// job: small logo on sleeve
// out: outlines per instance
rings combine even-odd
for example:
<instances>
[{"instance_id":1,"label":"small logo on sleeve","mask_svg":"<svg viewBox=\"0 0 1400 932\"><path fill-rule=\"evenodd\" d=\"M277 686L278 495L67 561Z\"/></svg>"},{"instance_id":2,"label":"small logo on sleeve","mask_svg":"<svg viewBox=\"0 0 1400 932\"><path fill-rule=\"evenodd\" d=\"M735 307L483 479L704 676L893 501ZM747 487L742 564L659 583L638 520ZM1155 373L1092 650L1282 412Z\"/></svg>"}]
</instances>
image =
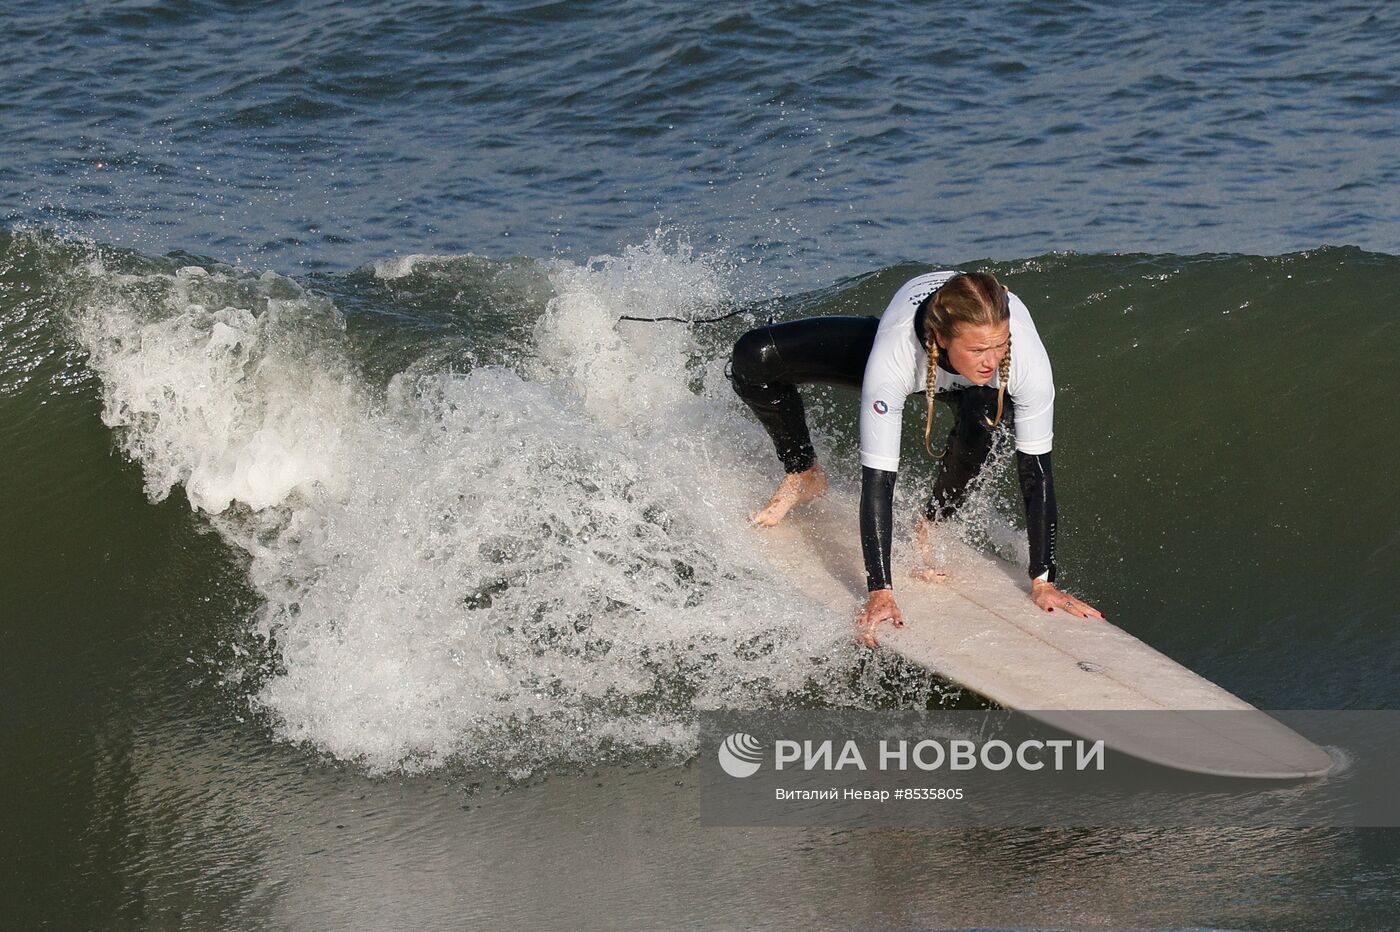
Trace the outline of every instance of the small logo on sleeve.
<instances>
[{"instance_id":1,"label":"small logo on sleeve","mask_svg":"<svg viewBox=\"0 0 1400 932\"><path fill-rule=\"evenodd\" d=\"M888 406L884 400L876 400L873 404L873 408L876 413L882 415L886 414L888 410Z\"/></svg>"}]
</instances>

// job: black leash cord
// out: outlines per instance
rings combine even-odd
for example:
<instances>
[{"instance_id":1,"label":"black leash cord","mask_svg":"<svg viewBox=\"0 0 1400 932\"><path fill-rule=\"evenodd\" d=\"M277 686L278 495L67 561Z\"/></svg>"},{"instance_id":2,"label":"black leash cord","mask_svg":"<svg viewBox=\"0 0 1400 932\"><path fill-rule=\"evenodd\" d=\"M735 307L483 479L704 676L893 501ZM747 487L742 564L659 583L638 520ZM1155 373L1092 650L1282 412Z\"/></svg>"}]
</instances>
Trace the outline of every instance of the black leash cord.
<instances>
[{"instance_id":1,"label":"black leash cord","mask_svg":"<svg viewBox=\"0 0 1400 932\"><path fill-rule=\"evenodd\" d=\"M649 317L641 317L626 315L619 317L617 321L658 322L676 322L690 324L712 323L722 321L746 313L746 309L741 308L719 316L710 318L684 318L671 316Z\"/></svg>"}]
</instances>

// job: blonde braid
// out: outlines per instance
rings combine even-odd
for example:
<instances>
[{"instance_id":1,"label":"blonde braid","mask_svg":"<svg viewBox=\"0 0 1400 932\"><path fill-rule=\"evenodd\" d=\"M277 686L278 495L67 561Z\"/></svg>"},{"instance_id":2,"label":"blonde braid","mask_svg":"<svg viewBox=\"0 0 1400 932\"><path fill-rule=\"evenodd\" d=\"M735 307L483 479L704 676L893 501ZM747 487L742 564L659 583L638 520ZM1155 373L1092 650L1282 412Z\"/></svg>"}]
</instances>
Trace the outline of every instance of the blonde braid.
<instances>
[{"instance_id":1,"label":"blonde braid","mask_svg":"<svg viewBox=\"0 0 1400 932\"><path fill-rule=\"evenodd\" d=\"M931 433L935 410L934 402L936 389L937 369L940 352L936 339L931 331L927 343L928 363L926 374L926 394L927 402L926 425L924 438L926 451L933 457L941 458L947 450L936 453L931 449Z\"/></svg>"},{"instance_id":2,"label":"blonde braid","mask_svg":"<svg viewBox=\"0 0 1400 932\"><path fill-rule=\"evenodd\" d=\"M1003 415L1005 394L1009 379L1011 355L1011 338L1008 333L1007 344L1007 351L999 365L999 384L997 408L995 421L989 420L984 416L984 421L990 429L999 425Z\"/></svg>"}]
</instances>

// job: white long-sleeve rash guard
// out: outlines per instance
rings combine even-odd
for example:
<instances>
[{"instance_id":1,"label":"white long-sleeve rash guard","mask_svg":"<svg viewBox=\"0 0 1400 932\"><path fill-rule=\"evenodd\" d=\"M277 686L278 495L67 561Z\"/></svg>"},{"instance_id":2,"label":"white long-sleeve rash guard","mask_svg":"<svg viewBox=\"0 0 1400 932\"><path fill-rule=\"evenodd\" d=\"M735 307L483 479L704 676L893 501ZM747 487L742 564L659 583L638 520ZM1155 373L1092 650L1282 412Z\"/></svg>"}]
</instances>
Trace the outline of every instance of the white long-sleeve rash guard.
<instances>
[{"instance_id":1,"label":"white long-sleeve rash guard","mask_svg":"<svg viewBox=\"0 0 1400 932\"><path fill-rule=\"evenodd\" d=\"M891 512L895 477L899 462L902 414L908 395L925 391L928 355L913 327L917 307L956 272L944 271L917 276L899 289L882 315L864 373L860 417L860 459L862 466L861 537L869 589L890 588ZM1032 577L1053 582L1056 514L1049 456L1053 439L1054 382L1049 359L1025 304L1013 294L1009 294L1011 359L1007 391L1013 410L1014 440L1027 519ZM935 393L969 388L973 383L940 367L936 371ZM1000 387L999 371L988 385L994 389Z\"/></svg>"},{"instance_id":2,"label":"white long-sleeve rash guard","mask_svg":"<svg viewBox=\"0 0 1400 932\"><path fill-rule=\"evenodd\" d=\"M955 274L954 270L923 274L905 283L892 298L881 318L863 378L860 419L860 464L894 473L899 465L902 415L908 395L926 390L927 352L914 330L913 319L920 303ZM1015 295L1010 293L1011 364L1006 394L1014 409L1014 440L1017 451L1029 454L1050 453L1053 437L1054 382L1050 361L1025 304ZM940 367L936 371L936 393L970 387L973 383ZM1000 372L988 383L991 388L1000 388Z\"/></svg>"}]
</instances>

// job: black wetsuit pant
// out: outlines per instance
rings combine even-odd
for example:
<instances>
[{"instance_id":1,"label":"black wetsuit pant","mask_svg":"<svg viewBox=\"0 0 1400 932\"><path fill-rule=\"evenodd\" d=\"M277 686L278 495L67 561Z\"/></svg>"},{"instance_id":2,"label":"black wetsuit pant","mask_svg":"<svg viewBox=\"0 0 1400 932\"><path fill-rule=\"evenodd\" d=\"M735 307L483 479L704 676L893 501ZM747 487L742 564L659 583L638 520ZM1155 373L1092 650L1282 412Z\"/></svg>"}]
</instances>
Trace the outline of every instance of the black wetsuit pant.
<instances>
[{"instance_id":1,"label":"black wetsuit pant","mask_svg":"<svg viewBox=\"0 0 1400 932\"><path fill-rule=\"evenodd\" d=\"M805 410L797 386L805 384L825 384L859 389L879 324L878 317L829 316L780 323L746 332L734 345L730 378L738 395L749 406L772 439L786 473L803 472L816 461L805 417ZM932 519L946 518L965 498L968 485L982 467L991 448L992 432L983 419L995 419L997 391L984 386L941 394L936 400L949 404L955 415L933 492L924 512ZM1002 423L1011 423L1011 404L1006 404Z\"/></svg>"}]
</instances>

